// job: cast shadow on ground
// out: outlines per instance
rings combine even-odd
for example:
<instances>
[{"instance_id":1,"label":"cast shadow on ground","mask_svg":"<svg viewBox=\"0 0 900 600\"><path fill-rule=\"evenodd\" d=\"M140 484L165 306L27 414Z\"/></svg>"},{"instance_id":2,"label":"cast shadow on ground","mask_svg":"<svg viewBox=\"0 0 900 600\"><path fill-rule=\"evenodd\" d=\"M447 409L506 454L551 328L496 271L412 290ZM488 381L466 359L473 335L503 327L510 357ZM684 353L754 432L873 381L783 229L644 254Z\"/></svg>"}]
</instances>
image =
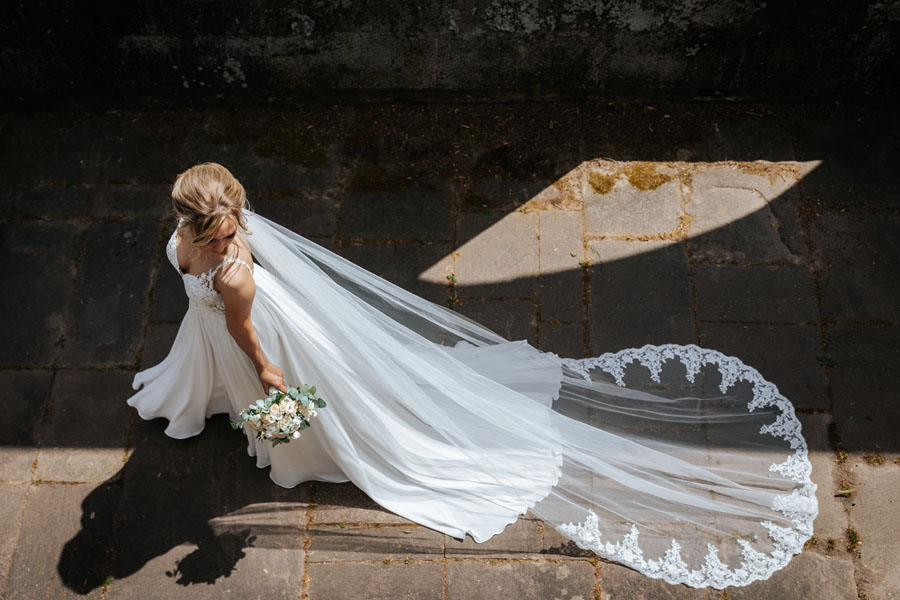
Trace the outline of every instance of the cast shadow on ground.
<instances>
[{"instance_id":1,"label":"cast shadow on ground","mask_svg":"<svg viewBox=\"0 0 900 600\"><path fill-rule=\"evenodd\" d=\"M161 419L134 423L135 449L124 469L89 494L82 504L82 529L63 548L57 569L68 587L83 594L101 585L108 576L118 580L132 575L152 560L181 545L196 545L195 549L166 567L166 575L180 585L211 584L221 577L228 577L245 554L246 549L255 545L259 536L269 539L273 528L252 523L253 515L232 519L225 527L214 528L215 519L254 505L263 507L267 513L301 514L306 512L309 483L290 489L280 488L268 479L268 469L258 469L246 452L246 437L232 430L225 415L210 417L203 433L187 440L169 439L163 432L166 423ZM284 527L286 540L302 525L288 522Z\"/></svg>"}]
</instances>

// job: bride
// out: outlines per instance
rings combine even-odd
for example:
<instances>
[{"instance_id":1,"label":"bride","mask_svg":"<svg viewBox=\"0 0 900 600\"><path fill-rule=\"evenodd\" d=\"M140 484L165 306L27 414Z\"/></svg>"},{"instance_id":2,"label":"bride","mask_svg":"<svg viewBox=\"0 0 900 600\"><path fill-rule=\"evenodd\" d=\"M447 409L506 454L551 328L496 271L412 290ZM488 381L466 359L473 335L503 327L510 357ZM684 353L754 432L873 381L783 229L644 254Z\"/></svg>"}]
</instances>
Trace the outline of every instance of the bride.
<instances>
[{"instance_id":1,"label":"bride","mask_svg":"<svg viewBox=\"0 0 900 600\"><path fill-rule=\"evenodd\" d=\"M529 510L581 547L670 583L723 588L765 579L788 563L811 535L817 507L806 445L791 403L755 370L732 357L691 345L646 346L584 359L565 358L535 349L524 340L510 341L463 315L408 292L250 210L242 185L222 165L204 162L177 176L171 196L178 221L165 253L183 280L190 303L169 353L161 363L135 374L130 404L146 419L166 417L166 434L179 439L200 434L209 415L226 412L232 419L270 388L312 383L328 404L300 439L273 447L245 427L249 453L278 486L291 487L308 480L354 483L385 509L454 537L484 542Z\"/></svg>"}]
</instances>

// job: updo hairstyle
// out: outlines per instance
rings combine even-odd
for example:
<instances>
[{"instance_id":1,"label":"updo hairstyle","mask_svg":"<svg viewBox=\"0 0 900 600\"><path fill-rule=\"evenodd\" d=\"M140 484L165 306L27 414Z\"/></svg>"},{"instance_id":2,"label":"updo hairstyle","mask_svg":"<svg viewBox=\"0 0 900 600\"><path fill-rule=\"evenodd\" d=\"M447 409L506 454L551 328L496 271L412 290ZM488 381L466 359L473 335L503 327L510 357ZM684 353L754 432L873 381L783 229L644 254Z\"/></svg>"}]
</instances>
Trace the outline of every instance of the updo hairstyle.
<instances>
[{"instance_id":1,"label":"updo hairstyle","mask_svg":"<svg viewBox=\"0 0 900 600\"><path fill-rule=\"evenodd\" d=\"M182 218L181 227L192 225L196 235L191 243L194 248L199 248L210 243L221 225L229 218L242 233L248 234L246 219L242 213L243 208L250 209L245 190L239 181L222 165L212 162L206 162L194 166L179 174L176 179L172 190L173 210L176 216Z\"/></svg>"}]
</instances>

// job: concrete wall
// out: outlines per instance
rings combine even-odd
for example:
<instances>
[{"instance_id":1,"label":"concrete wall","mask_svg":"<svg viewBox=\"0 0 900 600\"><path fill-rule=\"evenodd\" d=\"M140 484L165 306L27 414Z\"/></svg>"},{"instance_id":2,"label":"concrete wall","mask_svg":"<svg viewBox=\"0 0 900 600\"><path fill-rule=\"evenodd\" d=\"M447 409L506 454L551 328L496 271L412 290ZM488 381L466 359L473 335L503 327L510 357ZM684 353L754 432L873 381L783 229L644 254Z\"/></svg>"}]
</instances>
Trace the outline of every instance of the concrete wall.
<instances>
[{"instance_id":1,"label":"concrete wall","mask_svg":"<svg viewBox=\"0 0 900 600\"><path fill-rule=\"evenodd\" d=\"M593 94L630 98L687 97L730 97L766 100L813 97L853 97L899 91L900 1L680 0L451 0L447 2L400 0L388 2L249 0L124 0L98 3L30 0L4 4L0 29L4 42L0 57L0 90L5 105L66 104L150 104L280 102L349 96L428 97L445 93L500 98Z\"/></svg>"}]
</instances>

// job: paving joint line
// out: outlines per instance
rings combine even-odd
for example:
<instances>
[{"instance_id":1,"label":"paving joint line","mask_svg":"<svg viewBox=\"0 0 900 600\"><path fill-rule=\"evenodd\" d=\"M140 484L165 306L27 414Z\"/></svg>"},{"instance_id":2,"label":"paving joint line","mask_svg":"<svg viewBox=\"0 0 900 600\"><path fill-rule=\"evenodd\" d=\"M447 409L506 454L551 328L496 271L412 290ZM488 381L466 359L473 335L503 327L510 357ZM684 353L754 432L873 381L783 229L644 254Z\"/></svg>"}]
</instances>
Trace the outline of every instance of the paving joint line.
<instances>
[{"instance_id":1,"label":"paving joint line","mask_svg":"<svg viewBox=\"0 0 900 600\"><path fill-rule=\"evenodd\" d=\"M825 357L829 357L829 324L825 317L822 281L822 272L823 258L820 253L812 232L812 219L818 215L814 197L808 194L800 180L797 185L800 208L799 220L802 237L812 266L810 273L815 295L817 311L819 315L820 347ZM830 494L839 488L840 479L857 486L855 478L846 462L841 462L839 458L843 452L840 427L834 417L834 393L831 374L832 368L824 364L825 380L825 391L828 401L828 411L831 417L828 426L828 438L831 446L833 459L837 463L832 477ZM866 597L866 581L862 572L865 568L857 553L851 553L851 563L853 567L854 581L859 597ZM847 522L848 532L852 525L852 504L849 497L845 497L841 503Z\"/></svg>"}]
</instances>

